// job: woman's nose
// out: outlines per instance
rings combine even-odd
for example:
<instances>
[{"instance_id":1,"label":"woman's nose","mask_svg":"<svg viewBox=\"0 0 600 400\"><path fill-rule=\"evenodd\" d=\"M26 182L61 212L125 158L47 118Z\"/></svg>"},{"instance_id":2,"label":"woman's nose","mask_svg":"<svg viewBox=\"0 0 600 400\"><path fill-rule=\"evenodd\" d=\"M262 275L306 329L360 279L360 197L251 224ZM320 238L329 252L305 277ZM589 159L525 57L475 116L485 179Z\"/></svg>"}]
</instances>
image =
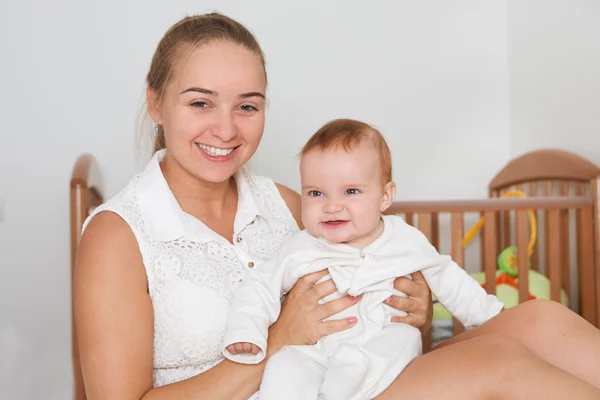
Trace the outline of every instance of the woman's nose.
<instances>
[{"instance_id":1,"label":"woman's nose","mask_svg":"<svg viewBox=\"0 0 600 400\"><path fill-rule=\"evenodd\" d=\"M222 112L217 122L217 126L214 132L215 136L219 137L223 142L227 142L231 140L236 137L238 133L237 126L234 120L234 116L229 112Z\"/></svg>"}]
</instances>

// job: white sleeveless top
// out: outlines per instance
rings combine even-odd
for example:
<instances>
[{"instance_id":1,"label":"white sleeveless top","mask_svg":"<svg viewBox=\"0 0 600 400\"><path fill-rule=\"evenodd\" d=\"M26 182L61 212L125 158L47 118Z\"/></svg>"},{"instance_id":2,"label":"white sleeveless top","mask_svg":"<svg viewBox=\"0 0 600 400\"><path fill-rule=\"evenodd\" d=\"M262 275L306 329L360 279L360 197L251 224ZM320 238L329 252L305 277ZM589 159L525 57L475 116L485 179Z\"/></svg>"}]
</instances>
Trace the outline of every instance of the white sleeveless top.
<instances>
[{"instance_id":1,"label":"white sleeveless top","mask_svg":"<svg viewBox=\"0 0 600 400\"><path fill-rule=\"evenodd\" d=\"M149 292L154 309L154 368L153 379L155 387L186 379L203 372L223 360L221 349L230 301L249 269L258 267L277 250L282 243L300 230L273 181L253 174L245 167L235 175L239 196L237 213L235 217L233 244L210 229L196 218L183 211L169 188L158 163L166 155L164 150L156 153L143 172L133 177L121 192L93 211L84 224L84 228L93 216L103 211L112 211L125 220L132 230L137 240L147 275Z\"/></svg>"}]
</instances>

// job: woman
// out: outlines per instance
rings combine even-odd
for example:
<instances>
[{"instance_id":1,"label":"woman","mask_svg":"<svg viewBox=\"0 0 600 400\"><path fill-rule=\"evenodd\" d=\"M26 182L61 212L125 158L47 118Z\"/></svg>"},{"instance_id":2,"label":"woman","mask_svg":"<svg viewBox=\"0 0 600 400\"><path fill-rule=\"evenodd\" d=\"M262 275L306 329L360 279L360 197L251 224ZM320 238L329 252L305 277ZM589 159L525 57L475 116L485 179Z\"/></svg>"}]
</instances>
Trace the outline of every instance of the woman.
<instances>
[{"instance_id":1,"label":"woman","mask_svg":"<svg viewBox=\"0 0 600 400\"><path fill-rule=\"evenodd\" d=\"M89 399L249 399L258 390L264 365L239 365L223 359L219 352L229 301L246 273L251 273L287 239L301 228L299 196L294 191L253 174L244 166L258 147L263 132L267 80L262 51L253 36L237 22L217 14L184 18L169 30L159 44L147 75L147 109L156 126L156 152L144 171L132 179L124 190L89 217L81 240L74 283L75 314L85 386ZM422 398L548 398L599 398L600 379L595 372L600 366L600 333L586 321L556 303L537 301L504 312L482 327L459 336L413 362L379 399ZM357 322L355 318L321 322L358 301L348 296L319 306L318 300L335 291L331 281L315 284L326 272L320 272L302 278L286 298L279 320L270 328L267 358L286 345L315 343L322 336L348 328ZM392 298L390 304L409 313L404 322L427 330L431 319L430 292L418 273L413 280L397 279L397 287L409 295L409 299Z\"/></svg>"}]
</instances>

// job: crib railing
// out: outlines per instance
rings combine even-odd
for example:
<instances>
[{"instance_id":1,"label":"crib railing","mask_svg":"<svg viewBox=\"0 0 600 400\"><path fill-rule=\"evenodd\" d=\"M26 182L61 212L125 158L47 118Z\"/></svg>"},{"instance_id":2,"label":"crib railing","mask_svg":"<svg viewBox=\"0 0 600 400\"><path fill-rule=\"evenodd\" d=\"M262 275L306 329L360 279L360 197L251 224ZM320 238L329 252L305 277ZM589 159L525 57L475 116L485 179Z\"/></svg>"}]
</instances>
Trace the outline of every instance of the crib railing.
<instances>
[{"instance_id":1,"label":"crib railing","mask_svg":"<svg viewBox=\"0 0 600 400\"><path fill-rule=\"evenodd\" d=\"M440 232L440 221L443 216L450 216L449 253L459 266L465 266L465 248L463 244L465 233L465 218L468 213L475 213L484 219L479 242L481 258L480 269L485 275L485 288L489 294L496 294L496 284L498 264L497 260L500 250L499 245L510 240L508 236L500 237L504 234L500 229L498 216L513 214L516 240L512 243L518 247L518 285L519 303L529 300L529 262L528 243L530 239L530 222L527 210L540 211L547 215L545 235L537 241L543 240L547 253L545 275L550 279L550 300L561 302L562 288L569 294L570 307L576 309L587 320L594 325L600 327L600 306L598 296L600 289L599 258L595 243L597 239L594 221L598 219L594 196L566 196L562 197L498 198L476 200L434 201L409 201L395 202L386 213L402 215L409 224L418 227L436 248L440 249L440 240L443 236ZM570 282L564 282L569 273L562 272L563 268L571 269L571 263L565 266L561 264L565 260L564 254L569 251L569 241L564 241L567 236L572 238L576 248L576 273L578 277L578 295L576 300L571 297ZM454 334L461 332L464 328L454 319ZM563 216L568 213L574 217L574 223L567 224Z\"/></svg>"}]
</instances>

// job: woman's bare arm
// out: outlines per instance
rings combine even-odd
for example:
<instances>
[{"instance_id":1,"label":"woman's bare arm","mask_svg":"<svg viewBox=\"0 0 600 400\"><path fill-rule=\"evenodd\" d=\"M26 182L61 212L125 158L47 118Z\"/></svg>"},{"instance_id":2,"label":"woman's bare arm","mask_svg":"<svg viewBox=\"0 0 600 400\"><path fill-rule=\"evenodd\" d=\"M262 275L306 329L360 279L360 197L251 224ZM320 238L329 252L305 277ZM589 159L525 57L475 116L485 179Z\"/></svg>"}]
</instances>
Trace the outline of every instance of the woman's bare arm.
<instances>
[{"instance_id":1,"label":"woman's bare arm","mask_svg":"<svg viewBox=\"0 0 600 400\"><path fill-rule=\"evenodd\" d=\"M192 378L156 389L152 389L153 349L153 309L147 290L147 281L145 271L135 237L125 222L114 213L104 212L93 218L82 237L74 279L74 310L79 343L82 368L88 400L105 399L145 400L154 399L196 399L200 398L223 399L248 399L259 387L265 363L251 366L237 364L226 360L208 371Z\"/></svg>"}]
</instances>

